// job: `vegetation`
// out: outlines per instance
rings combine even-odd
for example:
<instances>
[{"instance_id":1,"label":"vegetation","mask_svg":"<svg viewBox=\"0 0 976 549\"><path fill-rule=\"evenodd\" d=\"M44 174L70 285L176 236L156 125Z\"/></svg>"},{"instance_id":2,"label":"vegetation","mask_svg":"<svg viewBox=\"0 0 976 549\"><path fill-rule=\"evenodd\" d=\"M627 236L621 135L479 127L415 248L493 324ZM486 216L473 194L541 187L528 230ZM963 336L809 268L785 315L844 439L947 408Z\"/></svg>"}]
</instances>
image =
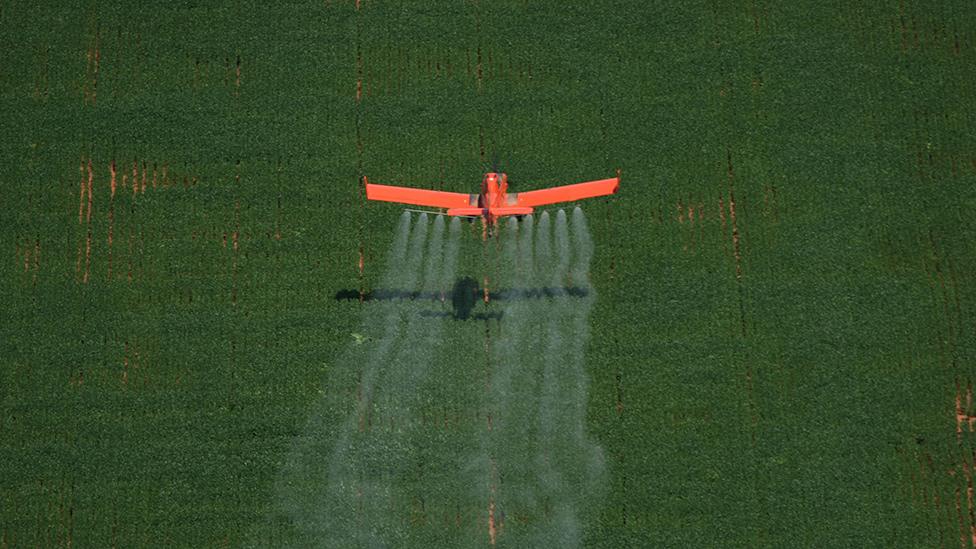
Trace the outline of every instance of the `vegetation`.
<instances>
[{"instance_id":1,"label":"vegetation","mask_svg":"<svg viewBox=\"0 0 976 549\"><path fill-rule=\"evenodd\" d=\"M21 2L1 2L0 277L5 320L0 328L0 546L310 545L280 513L282 472L311 415L336 398L330 380L345 379L353 346L371 344L362 323L385 302L336 298L383 288L386 256L401 213L395 205L364 204L359 178L469 192L497 158L515 191L623 174L620 194L583 204L595 246L589 274L596 292L588 318L586 432L606 457L603 493L582 518L582 541L591 546L970 546L976 544L972 489L976 442L972 385L976 360L976 140L975 11L969 3L949 0L937 8L905 2L863 7L847 2L776 5L765 0L673 5L638 2L404 2L323 0L304 3L170 3L149 9L69 2L52 9ZM485 411L471 401L483 382L485 319L443 320L457 364L438 362L444 413L472 417L437 448L477 444ZM404 509L404 544L489 544L486 510L460 525L436 526ZM463 226L457 274L480 282L493 271L504 239L483 243L478 225ZM456 487L430 482L431 506L457 496Z\"/></svg>"}]
</instances>

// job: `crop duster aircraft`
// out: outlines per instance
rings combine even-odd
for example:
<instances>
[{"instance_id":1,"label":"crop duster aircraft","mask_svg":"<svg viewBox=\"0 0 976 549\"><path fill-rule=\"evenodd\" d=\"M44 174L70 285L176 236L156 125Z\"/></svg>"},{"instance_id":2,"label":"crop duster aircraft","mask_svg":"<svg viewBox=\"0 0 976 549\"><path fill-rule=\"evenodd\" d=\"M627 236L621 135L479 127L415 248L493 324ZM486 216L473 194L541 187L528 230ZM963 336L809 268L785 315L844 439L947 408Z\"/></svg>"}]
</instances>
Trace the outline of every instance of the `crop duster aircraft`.
<instances>
[{"instance_id":1,"label":"crop duster aircraft","mask_svg":"<svg viewBox=\"0 0 976 549\"><path fill-rule=\"evenodd\" d=\"M374 184L364 178L367 199L446 209L446 215L483 219L485 229L493 228L500 216L520 216L532 214L534 207L614 194L619 188L619 177L607 179L516 193L507 193L507 174L498 172L489 172L483 177L480 194L469 194Z\"/></svg>"}]
</instances>

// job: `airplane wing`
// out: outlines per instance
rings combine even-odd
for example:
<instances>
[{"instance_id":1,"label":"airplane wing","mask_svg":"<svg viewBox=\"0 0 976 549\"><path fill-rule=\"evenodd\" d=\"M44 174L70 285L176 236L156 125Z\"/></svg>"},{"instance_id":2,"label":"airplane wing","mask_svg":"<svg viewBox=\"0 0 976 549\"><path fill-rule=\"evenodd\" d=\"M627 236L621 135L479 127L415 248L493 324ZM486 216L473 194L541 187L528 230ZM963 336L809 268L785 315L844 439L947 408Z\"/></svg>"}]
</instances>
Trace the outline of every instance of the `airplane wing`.
<instances>
[{"instance_id":1,"label":"airplane wing","mask_svg":"<svg viewBox=\"0 0 976 549\"><path fill-rule=\"evenodd\" d=\"M451 208L468 207L472 205L472 195L468 194L402 187L374 184L370 183L364 178L365 182L367 199L372 200L392 202L422 206L444 208ZM477 204L477 199L475 195L473 204Z\"/></svg>"},{"instance_id":2,"label":"airplane wing","mask_svg":"<svg viewBox=\"0 0 976 549\"><path fill-rule=\"evenodd\" d=\"M514 197L514 205L532 207L563 202L575 201L588 198L614 194L619 186L619 177L601 180L518 193L510 193L507 198L510 205Z\"/></svg>"}]
</instances>

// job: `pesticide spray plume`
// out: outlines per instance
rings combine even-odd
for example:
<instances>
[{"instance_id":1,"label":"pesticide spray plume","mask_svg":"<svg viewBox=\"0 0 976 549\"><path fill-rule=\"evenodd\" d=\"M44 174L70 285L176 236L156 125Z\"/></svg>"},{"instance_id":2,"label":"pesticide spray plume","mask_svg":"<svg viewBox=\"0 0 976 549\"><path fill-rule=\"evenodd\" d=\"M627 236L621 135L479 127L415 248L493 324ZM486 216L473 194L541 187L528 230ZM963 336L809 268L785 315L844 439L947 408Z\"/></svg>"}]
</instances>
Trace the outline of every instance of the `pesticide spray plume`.
<instances>
[{"instance_id":1,"label":"pesticide spray plume","mask_svg":"<svg viewBox=\"0 0 976 549\"><path fill-rule=\"evenodd\" d=\"M573 226L574 245L576 252L576 259L573 269L573 283L583 286L589 286L589 267L592 257L594 248L592 239L585 216L581 208L577 207L573 210L572 222Z\"/></svg>"},{"instance_id":2,"label":"pesticide spray plume","mask_svg":"<svg viewBox=\"0 0 976 549\"><path fill-rule=\"evenodd\" d=\"M556 216L556 220L554 228L554 254L557 261L552 272L552 276L551 285L556 288L561 288L565 286L567 282L566 277L568 272L570 257L570 245L568 233L567 219L564 209L559 209Z\"/></svg>"},{"instance_id":3,"label":"pesticide spray plume","mask_svg":"<svg viewBox=\"0 0 976 549\"><path fill-rule=\"evenodd\" d=\"M443 215L437 215L433 224L432 235L429 241L429 245L423 283L422 287L424 292L432 292L438 290L442 282L442 274L441 272L442 264L443 241L445 226Z\"/></svg>"},{"instance_id":4,"label":"pesticide spray plume","mask_svg":"<svg viewBox=\"0 0 976 549\"><path fill-rule=\"evenodd\" d=\"M364 303L361 324L345 349L329 365L323 394L291 448L276 484L277 504L264 531L278 532L267 544L313 544L337 546L382 546L418 544L434 538L464 546L503 543L509 546L581 546L584 523L600 500L606 481L601 449L585 432L587 385L584 355L589 334L588 317L596 294L589 289L575 297L559 291L570 278L575 285L587 287L593 247L582 210L577 210L507 219L500 227L501 243L481 249L507 291L504 299L488 304L499 315L458 322L450 315L423 315L432 306L451 307L429 299L378 299ZM427 295L443 295L456 285L463 236L460 219L404 214L398 222L380 279L384 286ZM532 299L524 290L542 286L558 290ZM452 517L447 528L442 517Z\"/></svg>"},{"instance_id":5,"label":"pesticide spray plume","mask_svg":"<svg viewBox=\"0 0 976 549\"><path fill-rule=\"evenodd\" d=\"M551 234L550 217L548 212L543 212L540 217L535 232L535 245L534 256L536 264L536 283L543 286L549 283L551 279Z\"/></svg>"}]
</instances>

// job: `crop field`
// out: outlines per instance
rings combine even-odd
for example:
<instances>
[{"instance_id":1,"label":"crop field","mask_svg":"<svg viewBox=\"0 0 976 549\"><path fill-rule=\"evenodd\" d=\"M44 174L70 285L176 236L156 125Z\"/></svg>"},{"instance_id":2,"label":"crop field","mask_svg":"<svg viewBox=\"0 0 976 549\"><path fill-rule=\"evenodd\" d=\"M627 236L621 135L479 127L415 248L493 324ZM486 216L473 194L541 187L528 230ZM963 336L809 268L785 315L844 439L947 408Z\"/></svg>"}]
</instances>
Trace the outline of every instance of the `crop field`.
<instances>
[{"instance_id":1,"label":"crop field","mask_svg":"<svg viewBox=\"0 0 976 549\"><path fill-rule=\"evenodd\" d=\"M976 32L976 6L962 0L804 3L755 0L684 2L426 1L346 0L270 3L166 2L148 9L135 3L0 1L0 464L0 547L279 546L364 547L976 547ZM365 200L362 180L469 193L494 168L507 173L514 192L621 175L620 193L501 221L495 236L483 241L481 224Z\"/></svg>"}]
</instances>

